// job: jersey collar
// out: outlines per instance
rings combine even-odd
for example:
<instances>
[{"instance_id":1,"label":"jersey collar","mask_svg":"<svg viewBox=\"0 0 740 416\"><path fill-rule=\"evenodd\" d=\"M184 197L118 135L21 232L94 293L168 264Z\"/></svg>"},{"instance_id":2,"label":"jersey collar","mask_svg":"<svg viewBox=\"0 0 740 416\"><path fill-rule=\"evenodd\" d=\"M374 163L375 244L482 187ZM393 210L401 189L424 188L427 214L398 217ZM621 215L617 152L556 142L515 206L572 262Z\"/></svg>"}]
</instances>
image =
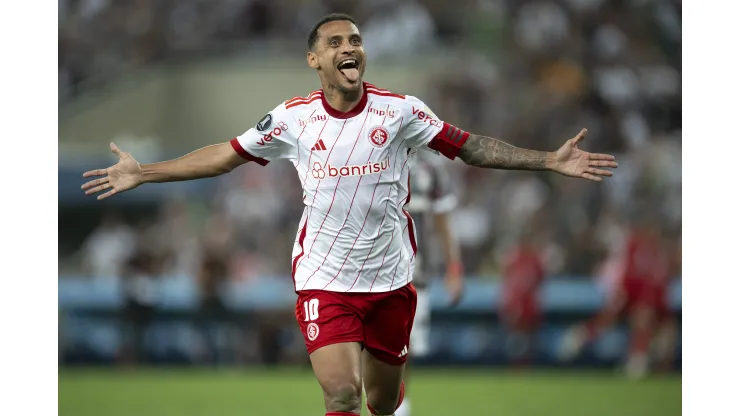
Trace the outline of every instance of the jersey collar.
<instances>
[{"instance_id":1,"label":"jersey collar","mask_svg":"<svg viewBox=\"0 0 740 416\"><path fill-rule=\"evenodd\" d=\"M356 106L347 112L341 112L331 107L322 92L321 97L322 104L325 110L331 117L341 119L346 119L354 117L361 113L365 108L367 104L368 100L367 83L363 82L362 89L363 87L363 94L360 100Z\"/></svg>"}]
</instances>

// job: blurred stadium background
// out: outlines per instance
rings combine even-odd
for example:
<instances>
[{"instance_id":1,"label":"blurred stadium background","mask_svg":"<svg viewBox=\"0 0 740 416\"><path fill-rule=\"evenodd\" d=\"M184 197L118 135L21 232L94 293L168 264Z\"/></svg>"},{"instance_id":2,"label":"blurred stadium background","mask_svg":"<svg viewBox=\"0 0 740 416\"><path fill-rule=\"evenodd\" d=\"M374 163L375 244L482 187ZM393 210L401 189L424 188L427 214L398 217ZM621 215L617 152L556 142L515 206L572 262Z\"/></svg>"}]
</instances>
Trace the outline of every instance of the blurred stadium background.
<instances>
[{"instance_id":1,"label":"blurred stadium background","mask_svg":"<svg viewBox=\"0 0 740 416\"><path fill-rule=\"evenodd\" d=\"M100 203L80 192L82 171L113 163L107 145L112 140L143 163L170 158L242 134L280 101L315 90L319 80L305 65L305 39L313 23L325 13L342 11L358 18L369 61L366 80L385 88L420 97L445 121L525 147L555 149L585 126L590 130L583 147L618 155L619 173L602 185L545 174L477 170L457 161L446 164L457 185L460 206L451 220L462 249L467 286L461 305L447 309L444 287L437 279L432 287L432 354L418 365L413 390L416 414L617 415L679 415L681 411L680 375L681 263L681 0L177 0L59 0L59 409L61 415L317 415L323 412L320 389L310 374L302 338L293 317L295 297L290 276L290 254L302 208L300 186L290 163L275 163L266 168L248 165L224 177L196 182L147 186ZM670 264L669 306L680 331L674 361L639 384L620 375L630 337L624 324L607 332L573 362L558 360L558 347L568 326L593 316L604 303L612 268L630 231L644 222L657 227ZM502 325L498 312L502 263L524 229L533 232L548 272L540 294L544 312L533 357L522 367L519 346ZM435 241L422 241L420 249L434 256Z\"/></svg>"}]
</instances>

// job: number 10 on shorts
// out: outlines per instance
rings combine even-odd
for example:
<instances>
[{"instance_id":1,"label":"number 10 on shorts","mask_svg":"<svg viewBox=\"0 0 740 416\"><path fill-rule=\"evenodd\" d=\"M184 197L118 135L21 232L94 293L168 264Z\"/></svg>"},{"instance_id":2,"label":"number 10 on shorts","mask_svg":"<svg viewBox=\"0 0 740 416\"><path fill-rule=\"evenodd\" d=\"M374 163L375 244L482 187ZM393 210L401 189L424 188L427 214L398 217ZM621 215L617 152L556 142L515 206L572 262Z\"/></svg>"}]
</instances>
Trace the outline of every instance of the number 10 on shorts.
<instances>
[{"instance_id":1,"label":"number 10 on shorts","mask_svg":"<svg viewBox=\"0 0 740 416\"><path fill-rule=\"evenodd\" d=\"M303 306L304 304L304 311L305 321L308 322L317 320L319 318L319 314L318 310L319 306L319 300L314 298L308 301L304 301Z\"/></svg>"}]
</instances>

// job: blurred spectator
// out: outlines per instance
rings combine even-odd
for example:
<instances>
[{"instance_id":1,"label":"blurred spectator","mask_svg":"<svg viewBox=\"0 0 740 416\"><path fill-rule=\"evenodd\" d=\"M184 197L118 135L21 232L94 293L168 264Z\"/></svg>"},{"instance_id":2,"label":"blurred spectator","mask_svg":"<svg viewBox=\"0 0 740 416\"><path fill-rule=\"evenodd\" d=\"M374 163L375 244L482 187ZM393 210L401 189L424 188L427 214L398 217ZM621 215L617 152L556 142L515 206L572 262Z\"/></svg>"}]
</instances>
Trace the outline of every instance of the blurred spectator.
<instances>
[{"instance_id":1,"label":"blurred spectator","mask_svg":"<svg viewBox=\"0 0 740 416\"><path fill-rule=\"evenodd\" d=\"M123 319L124 348L122 357L126 363L140 363L147 360L146 337L147 330L154 320L156 311L156 306L159 300L156 281L161 274L162 258L155 255L156 251L149 245L151 240L146 239L149 235L145 230L141 235L134 253L128 258L124 269L123 290L125 298L125 307Z\"/></svg>"},{"instance_id":2,"label":"blurred spectator","mask_svg":"<svg viewBox=\"0 0 740 416\"><path fill-rule=\"evenodd\" d=\"M230 319L230 312L223 301L222 297L229 274L229 266L234 239L231 224L224 216L216 214L210 218L203 235L201 243L200 266L197 273L200 302L199 317L201 334L205 342L206 349L205 358L214 363L220 363L226 359L222 355L221 339L225 338L218 335L225 333L224 328Z\"/></svg>"},{"instance_id":3,"label":"blurred spectator","mask_svg":"<svg viewBox=\"0 0 740 416\"><path fill-rule=\"evenodd\" d=\"M124 223L117 211L108 211L104 215L98 228L93 231L86 240L82 247L83 261L83 269L92 276L99 278L117 278L121 276L124 267L128 259L132 254L135 247L135 234L130 226Z\"/></svg>"},{"instance_id":4,"label":"blurred spectator","mask_svg":"<svg viewBox=\"0 0 740 416\"><path fill-rule=\"evenodd\" d=\"M419 50L430 46L434 43L435 29L435 24L429 12L424 5L415 0L398 1L394 0L370 0L365 3L371 11L369 19L362 24L363 41L368 59L387 57L406 59L412 54Z\"/></svg>"}]
</instances>

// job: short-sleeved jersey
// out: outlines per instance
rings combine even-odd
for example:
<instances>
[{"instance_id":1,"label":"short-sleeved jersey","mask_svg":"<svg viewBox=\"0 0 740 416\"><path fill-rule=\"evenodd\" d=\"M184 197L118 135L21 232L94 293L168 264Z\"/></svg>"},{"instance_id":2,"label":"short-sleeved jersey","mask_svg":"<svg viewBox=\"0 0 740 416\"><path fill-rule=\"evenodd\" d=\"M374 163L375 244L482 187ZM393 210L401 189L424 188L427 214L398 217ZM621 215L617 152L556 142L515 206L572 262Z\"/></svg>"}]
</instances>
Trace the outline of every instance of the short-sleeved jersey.
<instances>
[{"instance_id":1,"label":"short-sleeved jersey","mask_svg":"<svg viewBox=\"0 0 740 416\"><path fill-rule=\"evenodd\" d=\"M451 178L444 166L441 159L435 157L429 152L419 152L412 164L411 171L411 189L412 197L406 208L412 215L417 226L418 237L419 241L427 242L432 240L428 236L434 232L434 224L433 217L437 214L449 213L456 208L458 201ZM436 272L434 266L440 262L433 261L441 257L429 251L433 247L428 247L425 251L417 256L417 264L415 276L415 284L418 288L426 285L427 274Z\"/></svg>"},{"instance_id":2,"label":"short-sleeved jersey","mask_svg":"<svg viewBox=\"0 0 740 416\"><path fill-rule=\"evenodd\" d=\"M402 287L412 280L417 244L414 222L405 207L411 200L409 170L415 149L427 147L441 152L450 159L454 159L468 134L441 121L418 98L396 94L365 83L363 96L355 108L343 114L334 109L325 101L322 90L286 101L262 118L255 127L230 142L240 155L263 166L276 159L289 159L295 167L303 190L304 211L299 226L292 257L292 273L296 290L319 290L353 292L384 292Z\"/></svg>"}]
</instances>

